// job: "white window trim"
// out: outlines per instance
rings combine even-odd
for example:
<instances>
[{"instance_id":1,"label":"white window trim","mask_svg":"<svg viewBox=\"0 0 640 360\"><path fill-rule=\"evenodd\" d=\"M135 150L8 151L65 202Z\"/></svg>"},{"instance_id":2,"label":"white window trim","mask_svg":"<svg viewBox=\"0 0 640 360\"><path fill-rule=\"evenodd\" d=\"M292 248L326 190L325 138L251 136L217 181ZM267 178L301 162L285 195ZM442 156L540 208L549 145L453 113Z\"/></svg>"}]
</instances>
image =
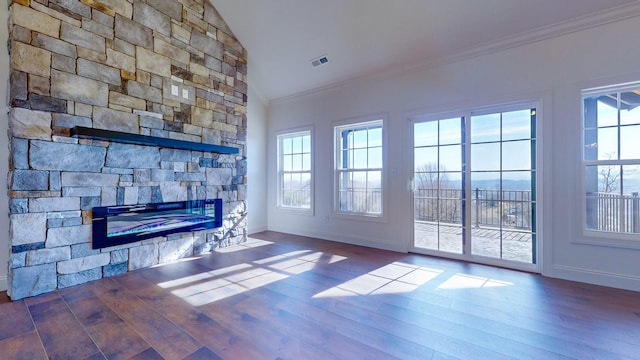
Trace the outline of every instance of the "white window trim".
<instances>
[{"instance_id":1,"label":"white window trim","mask_svg":"<svg viewBox=\"0 0 640 360\"><path fill-rule=\"evenodd\" d=\"M584 123L584 99L587 97L601 95L613 92L623 92L640 88L640 81L635 82L627 82L616 85L610 85L598 87L593 87L582 90L580 96L580 145L581 149L580 154L580 187L581 217L582 237L574 240L572 243L629 249L640 249L640 236L637 234L613 232L593 230L587 229L586 200L586 192L585 169L587 165L595 165L604 164L605 161L590 160L590 161L585 160L584 147L585 138ZM631 163L635 165L639 163L634 160L619 160L618 163Z\"/></svg>"},{"instance_id":2,"label":"white window trim","mask_svg":"<svg viewBox=\"0 0 640 360\"><path fill-rule=\"evenodd\" d=\"M338 219L345 219L359 221L366 221L384 223L388 222L388 191L387 187L388 181L388 159L387 155L388 151L388 114L374 114L372 115L352 118L331 122L333 137L333 192L332 217ZM382 202L382 213L378 215L372 214L345 212L339 210L339 173L338 169L340 157L339 129L352 126L360 126L376 122L382 122L382 157L381 180Z\"/></svg>"},{"instance_id":3,"label":"white window trim","mask_svg":"<svg viewBox=\"0 0 640 360\"><path fill-rule=\"evenodd\" d=\"M278 210L289 211L301 214L309 215L313 216L315 212L315 153L314 144L315 146L314 136L314 126L306 126L304 127L298 127L290 129L287 129L276 132L276 155L277 159L276 164L276 207ZM308 133L310 137L310 158L311 160L310 175L311 180L310 185L310 204L309 208L304 208L285 206L282 205L282 194L281 190L282 186L281 171L282 162L281 150L282 138L287 137L292 137L305 135Z\"/></svg>"}]
</instances>

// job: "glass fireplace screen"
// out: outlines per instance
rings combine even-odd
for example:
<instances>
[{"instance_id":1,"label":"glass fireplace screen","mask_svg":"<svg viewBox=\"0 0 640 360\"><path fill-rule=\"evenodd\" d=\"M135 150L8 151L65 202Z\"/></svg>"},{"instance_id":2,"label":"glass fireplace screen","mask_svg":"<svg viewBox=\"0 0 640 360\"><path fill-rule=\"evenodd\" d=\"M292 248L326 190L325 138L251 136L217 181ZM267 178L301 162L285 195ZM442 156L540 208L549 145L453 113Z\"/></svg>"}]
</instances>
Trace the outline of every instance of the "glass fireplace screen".
<instances>
[{"instance_id":1,"label":"glass fireplace screen","mask_svg":"<svg viewBox=\"0 0 640 360\"><path fill-rule=\"evenodd\" d=\"M216 228L222 226L222 199L209 199L207 200L197 200L126 206L98 207L93 207L93 248L96 249L128 243L150 238L168 235L174 233Z\"/></svg>"}]
</instances>

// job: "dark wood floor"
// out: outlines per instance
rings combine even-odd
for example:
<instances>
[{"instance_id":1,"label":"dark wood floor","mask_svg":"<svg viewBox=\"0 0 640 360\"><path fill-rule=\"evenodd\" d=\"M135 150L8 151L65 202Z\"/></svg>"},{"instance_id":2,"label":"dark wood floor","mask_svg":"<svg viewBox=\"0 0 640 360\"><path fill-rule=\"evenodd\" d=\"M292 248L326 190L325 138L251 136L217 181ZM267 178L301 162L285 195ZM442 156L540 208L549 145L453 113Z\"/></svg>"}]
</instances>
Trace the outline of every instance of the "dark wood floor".
<instances>
[{"instance_id":1,"label":"dark wood floor","mask_svg":"<svg viewBox=\"0 0 640 360\"><path fill-rule=\"evenodd\" d=\"M545 278L532 274L416 255L395 253L270 232L254 235L248 243L196 258L106 279L13 303L0 303L0 359L320 359L640 359L640 293Z\"/></svg>"}]
</instances>

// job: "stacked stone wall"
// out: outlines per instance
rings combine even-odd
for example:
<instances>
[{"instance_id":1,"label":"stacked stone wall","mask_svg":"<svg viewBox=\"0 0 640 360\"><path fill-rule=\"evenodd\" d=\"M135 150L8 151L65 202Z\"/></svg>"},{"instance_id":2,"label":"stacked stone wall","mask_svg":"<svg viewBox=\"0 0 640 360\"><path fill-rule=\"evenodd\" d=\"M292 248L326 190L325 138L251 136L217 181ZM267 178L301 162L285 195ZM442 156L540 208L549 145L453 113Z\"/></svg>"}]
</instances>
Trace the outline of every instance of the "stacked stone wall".
<instances>
[{"instance_id":1,"label":"stacked stone wall","mask_svg":"<svg viewBox=\"0 0 640 360\"><path fill-rule=\"evenodd\" d=\"M9 135L11 150L9 181L10 206L10 246L9 295L15 300L201 253L246 239L246 141L247 75L246 52L208 0L13 0L10 6L10 37L9 46L11 61ZM224 225L221 229L172 235L94 251L91 245L91 208L98 206L128 205L222 197L224 204ZM237 147L241 154L231 155L81 139L69 137L69 128L80 126L174 139Z\"/></svg>"}]
</instances>

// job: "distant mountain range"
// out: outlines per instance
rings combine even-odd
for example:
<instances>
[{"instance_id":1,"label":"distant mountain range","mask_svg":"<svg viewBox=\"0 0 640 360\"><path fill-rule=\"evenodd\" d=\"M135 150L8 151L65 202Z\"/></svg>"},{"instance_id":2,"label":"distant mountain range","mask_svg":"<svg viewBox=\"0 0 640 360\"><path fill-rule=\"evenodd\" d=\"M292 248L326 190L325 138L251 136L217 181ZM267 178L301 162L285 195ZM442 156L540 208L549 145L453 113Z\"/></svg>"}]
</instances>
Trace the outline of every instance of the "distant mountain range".
<instances>
[{"instance_id":1,"label":"distant mountain range","mask_svg":"<svg viewBox=\"0 0 640 360\"><path fill-rule=\"evenodd\" d=\"M503 180L502 185L502 190L531 190L531 180ZM478 188L481 189L496 190L500 189L500 183L499 179L492 179L488 180L472 180L472 189Z\"/></svg>"}]
</instances>

